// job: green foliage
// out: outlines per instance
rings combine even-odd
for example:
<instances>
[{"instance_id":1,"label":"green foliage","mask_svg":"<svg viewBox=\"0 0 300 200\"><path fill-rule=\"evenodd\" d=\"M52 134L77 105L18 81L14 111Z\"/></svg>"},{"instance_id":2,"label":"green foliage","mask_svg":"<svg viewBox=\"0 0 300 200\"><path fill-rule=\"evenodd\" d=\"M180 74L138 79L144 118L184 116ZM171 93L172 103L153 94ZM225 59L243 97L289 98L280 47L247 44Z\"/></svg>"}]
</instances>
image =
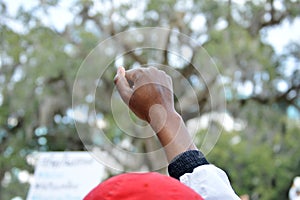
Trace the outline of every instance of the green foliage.
<instances>
[{"instance_id":1,"label":"green foliage","mask_svg":"<svg viewBox=\"0 0 300 200\"><path fill-rule=\"evenodd\" d=\"M247 126L251 128L236 132L223 132L220 138L212 151L208 156L209 161L224 169L228 174L234 188L238 194L248 194L254 199L286 199L291 182L294 175L299 173L299 165L300 161L299 154L300 148L298 142L300 138L299 132L300 128L296 121L291 120L278 111L271 110L268 106L262 106L258 109L249 111L253 105L246 105L241 112L247 112ZM232 142L237 138L241 139L237 144ZM262 110L258 113L254 111ZM282 128L275 128L277 126Z\"/></svg>"},{"instance_id":2,"label":"green foliage","mask_svg":"<svg viewBox=\"0 0 300 200\"><path fill-rule=\"evenodd\" d=\"M0 178L1 182L0 199L7 200L16 196L25 197L29 187L28 183L21 183L18 177L19 172L25 170L32 173L34 169L26 160L31 153L42 151L58 151L83 150L84 146L76 131L73 119L68 113L72 108L72 94L84 99L83 106L89 107L88 114L92 112L90 108L94 106L98 116L104 118L106 137L116 145L131 137L124 135L117 125L110 109L110 98L114 89L112 81L115 73L115 63L111 55L119 50L106 45L96 57L90 60L88 64L96 67L92 70L83 69L82 83L89 83L95 81L85 77L94 77L97 71L107 67L94 95L85 93L91 90L84 85L76 90L72 88L76 75L84 59L97 44L107 38L134 27L163 26L185 34L200 42L216 62L223 77L229 80L225 85L228 96L228 113L235 118L240 119L248 125L243 130L223 133L214 149L208 156L209 160L227 171L237 192L241 194L247 193L254 199L285 199L293 176L300 174L299 143L299 119L290 118L289 108L294 107L299 114L300 101L299 94L299 68L292 69L291 76L285 73L287 60L292 59L299 63L299 45L293 43L287 47L285 55L277 55L272 46L264 42L266 29L299 16L299 1L284 1L282 6L286 9L278 9L268 1L249 1L244 5L237 4L232 1L186 1L182 0L134 1L123 3L116 1L100 1L100 8L95 1L79 0L69 3L69 10L73 18L61 31L46 23L54 9L61 9L63 1L55 0L41 1L29 8L21 6L14 16L8 11L8 1L0 2L1 19L0 112ZM125 68L129 69L133 64L138 65L159 60L160 57L169 57L160 50L161 55L151 50L143 50L139 55L132 52L124 57ZM193 61L206 68L210 65L201 52L191 48L195 56ZM205 108L210 106L208 98L198 84L199 107ZM85 121L82 126L88 139L97 128L91 121ZM191 45L179 40L168 39L167 50ZM133 144L130 150L137 152L144 152L146 144L139 140L130 140ZM180 65L182 73L190 80L198 76L189 66ZM238 87L249 81L255 89L248 95L242 94ZM205 24L191 25L195 17L200 15L205 17ZM279 80L284 81L289 88L285 91L279 91L276 84ZM101 144L105 141L97 135L88 144L92 146ZM138 124L145 125L130 113L130 119ZM200 132L195 140L200 145L204 136ZM134 37L127 41L120 41L120 48L124 48L122 42L136 42ZM138 17L129 19L130 13L134 9ZM185 97L187 91L184 87L178 99ZM164 58L163 63L173 67L168 58ZM218 22L224 22L225 26L217 28ZM126 121L128 117L120 116L121 120ZM156 159L143 165L151 165ZM103 66L110 60L112 65ZM219 76L213 84L218 85ZM201 25L202 30L193 30ZM178 78L175 83L182 83ZM203 109L203 113L211 111Z\"/></svg>"}]
</instances>

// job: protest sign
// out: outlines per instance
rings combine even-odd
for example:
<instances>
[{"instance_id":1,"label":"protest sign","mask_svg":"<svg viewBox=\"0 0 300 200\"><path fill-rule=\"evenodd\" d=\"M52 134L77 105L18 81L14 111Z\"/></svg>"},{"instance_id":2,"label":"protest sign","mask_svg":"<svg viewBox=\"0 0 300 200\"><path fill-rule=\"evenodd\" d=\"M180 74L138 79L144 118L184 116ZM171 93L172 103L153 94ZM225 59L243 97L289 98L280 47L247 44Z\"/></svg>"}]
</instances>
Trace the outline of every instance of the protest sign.
<instances>
[{"instance_id":1,"label":"protest sign","mask_svg":"<svg viewBox=\"0 0 300 200\"><path fill-rule=\"evenodd\" d=\"M45 153L41 153L40 155L35 169L34 178L27 196L27 200L71 200L80 200L92 189L97 185L98 185L103 177L104 167L99 163L87 152L49 152Z\"/></svg>"}]
</instances>

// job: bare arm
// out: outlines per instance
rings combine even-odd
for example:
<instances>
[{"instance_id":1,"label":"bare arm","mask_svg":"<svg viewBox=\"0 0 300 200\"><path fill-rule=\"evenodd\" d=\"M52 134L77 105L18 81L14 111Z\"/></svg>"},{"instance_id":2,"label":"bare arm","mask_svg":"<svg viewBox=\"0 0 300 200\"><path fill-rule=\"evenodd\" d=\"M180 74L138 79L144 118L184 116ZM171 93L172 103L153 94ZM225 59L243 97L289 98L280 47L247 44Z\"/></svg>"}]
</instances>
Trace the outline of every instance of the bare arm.
<instances>
[{"instance_id":1,"label":"bare arm","mask_svg":"<svg viewBox=\"0 0 300 200\"><path fill-rule=\"evenodd\" d=\"M156 133L161 143L164 147L169 162L168 169L169 175L179 180L188 186L193 189L205 199L217 199L215 200L231 199L238 200L239 198L235 193L232 188L225 172L209 163L201 152L197 150L180 115L175 110L174 106L172 82L171 78L162 71L150 67L131 70L125 72L124 68L119 68L115 80L117 88L123 100L138 117L148 122Z\"/></svg>"},{"instance_id":2,"label":"bare arm","mask_svg":"<svg viewBox=\"0 0 300 200\"><path fill-rule=\"evenodd\" d=\"M142 68L125 71L123 67L120 67L115 78L115 82L118 91L123 100L136 115L143 120L147 121L151 125L152 129L156 132L159 139L165 150L167 158L170 161L178 155L188 150L195 150L197 149L193 142L181 117L176 111L174 107L173 92L172 80L166 73L157 69L152 67L146 68Z\"/></svg>"}]
</instances>

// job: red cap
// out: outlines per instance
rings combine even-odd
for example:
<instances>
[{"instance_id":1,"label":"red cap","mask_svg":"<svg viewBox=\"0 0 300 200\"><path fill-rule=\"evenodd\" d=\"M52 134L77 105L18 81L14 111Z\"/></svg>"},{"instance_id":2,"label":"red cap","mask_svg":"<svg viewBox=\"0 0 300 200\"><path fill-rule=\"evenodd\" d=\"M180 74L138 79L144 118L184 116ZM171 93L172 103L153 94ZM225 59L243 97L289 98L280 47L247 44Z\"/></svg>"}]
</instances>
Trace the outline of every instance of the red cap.
<instances>
[{"instance_id":1,"label":"red cap","mask_svg":"<svg viewBox=\"0 0 300 200\"><path fill-rule=\"evenodd\" d=\"M119 175L111 178L107 180L100 184L91 191L89 193L83 200L156 200L160 199L165 200L203 200L203 198L193 190L181 183L177 180L168 176L159 174L159 173L152 172L150 173L128 173Z\"/></svg>"}]
</instances>

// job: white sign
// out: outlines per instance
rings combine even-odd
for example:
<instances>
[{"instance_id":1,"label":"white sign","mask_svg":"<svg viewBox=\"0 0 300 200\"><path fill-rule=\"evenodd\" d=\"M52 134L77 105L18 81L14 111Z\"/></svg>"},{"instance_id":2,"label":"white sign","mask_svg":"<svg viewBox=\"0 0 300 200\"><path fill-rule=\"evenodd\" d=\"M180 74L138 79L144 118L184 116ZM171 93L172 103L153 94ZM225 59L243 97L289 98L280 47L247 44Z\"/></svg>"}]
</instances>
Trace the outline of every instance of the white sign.
<instances>
[{"instance_id":1,"label":"white sign","mask_svg":"<svg viewBox=\"0 0 300 200\"><path fill-rule=\"evenodd\" d=\"M28 192L27 200L82 200L85 195L96 186L98 185L103 177L104 170L104 166L99 163L87 152L48 152L46 153L41 153L34 173L34 180L30 187L29 194Z\"/></svg>"}]
</instances>

